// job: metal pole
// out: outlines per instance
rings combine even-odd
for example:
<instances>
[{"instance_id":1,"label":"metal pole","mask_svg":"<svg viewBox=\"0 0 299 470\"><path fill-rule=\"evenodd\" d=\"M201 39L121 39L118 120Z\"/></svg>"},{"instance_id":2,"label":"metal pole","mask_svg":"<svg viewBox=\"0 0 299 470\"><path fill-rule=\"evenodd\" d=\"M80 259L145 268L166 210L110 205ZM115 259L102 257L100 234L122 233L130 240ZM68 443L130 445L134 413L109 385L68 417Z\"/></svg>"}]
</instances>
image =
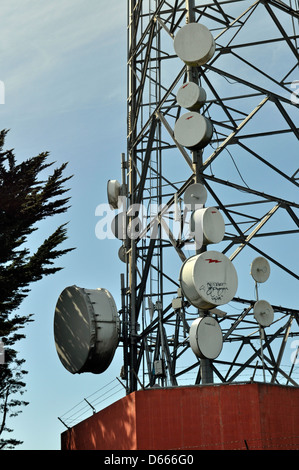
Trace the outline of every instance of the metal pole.
<instances>
[{"instance_id":1,"label":"metal pole","mask_svg":"<svg viewBox=\"0 0 299 470\"><path fill-rule=\"evenodd\" d=\"M136 109L136 92L137 88L135 72L136 64L135 54L136 42L136 36L135 32L136 24L136 0L130 0L129 5L129 39L128 49L129 53L128 62L128 80L129 84L128 95L128 144L129 166L129 187L130 199L128 200L132 206L135 202L135 194L134 190L136 186L136 149L135 145L136 133L136 128L134 125ZM136 243L133 236L132 239L128 241L130 248L128 260L129 264L129 316L130 341L129 348L129 393L137 390L136 368L137 360L137 337L136 292Z\"/></svg>"},{"instance_id":2,"label":"metal pole","mask_svg":"<svg viewBox=\"0 0 299 470\"><path fill-rule=\"evenodd\" d=\"M129 377L128 376L129 359L128 346L128 322L126 304L126 297L125 278L124 274L121 274L121 290L122 312L122 330L123 346L124 362L122 374L122 378L126 383L125 387L128 394L129 389L128 382Z\"/></svg>"}]
</instances>

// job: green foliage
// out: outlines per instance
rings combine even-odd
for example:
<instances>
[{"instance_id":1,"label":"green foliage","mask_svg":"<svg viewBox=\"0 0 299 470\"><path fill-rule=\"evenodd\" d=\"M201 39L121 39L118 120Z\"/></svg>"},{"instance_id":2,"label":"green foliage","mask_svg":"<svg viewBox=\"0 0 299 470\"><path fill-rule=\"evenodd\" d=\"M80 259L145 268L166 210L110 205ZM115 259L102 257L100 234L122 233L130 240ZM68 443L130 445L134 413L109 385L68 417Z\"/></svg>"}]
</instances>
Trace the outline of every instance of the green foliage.
<instances>
[{"instance_id":1,"label":"green foliage","mask_svg":"<svg viewBox=\"0 0 299 470\"><path fill-rule=\"evenodd\" d=\"M18 164L12 149L3 151L7 130L2 130L0 134L0 338L5 346L5 364L0 365L0 413L0 448L12 448L21 442L11 439L5 439L1 437L4 432L13 432L6 425L8 417L16 416L27 403L21 399L14 398L23 395L25 384L22 378L27 373L23 368L24 359L18 359L14 346L16 342L25 337L20 331L28 322L32 321L32 315L20 316L16 312L24 299L30 292L30 284L58 271L63 268L55 266L55 260L73 249L57 249L67 238L66 224L60 226L45 240L41 244L35 253L31 253L28 247L28 237L38 229L38 223L47 218L66 212L68 208L69 198L64 196L68 190L63 185L72 177L64 177L66 163L55 169L43 180L42 174L48 173L53 164L47 162L49 152L44 152Z\"/></svg>"}]
</instances>

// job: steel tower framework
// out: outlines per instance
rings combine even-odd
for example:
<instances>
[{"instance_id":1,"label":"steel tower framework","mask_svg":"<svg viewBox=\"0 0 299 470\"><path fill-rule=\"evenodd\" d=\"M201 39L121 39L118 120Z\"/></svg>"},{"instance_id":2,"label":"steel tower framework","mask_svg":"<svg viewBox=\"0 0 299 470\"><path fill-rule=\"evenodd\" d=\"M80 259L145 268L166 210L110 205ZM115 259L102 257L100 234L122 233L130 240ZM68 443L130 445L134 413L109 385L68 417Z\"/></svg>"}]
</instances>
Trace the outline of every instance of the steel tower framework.
<instances>
[{"instance_id":1,"label":"steel tower framework","mask_svg":"<svg viewBox=\"0 0 299 470\"><path fill-rule=\"evenodd\" d=\"M122 277L122 325L121 340L124 352L123 376L128 393L146 386L192 384L240 381L262 375L265 381L298 385L294 377L295 361L284 366L283 357L288 339L298 335L299 312L291 295L298 287L298 264L299 202L297 197L299 181L298 148L298 44L298 2L273 0L261 1L132 0L128 0L128 119L127 154L122 163L123 181L127 189L126 207L128 227L132 229L123 244L126 252L126 272ZM208 191L208 205L219 208L225 220L225 238L214 248L228 256L238 270L239 286L236 296L229 304L221 307L225 314L216 317L223 334L223 350L216 360L199 359L192 353L188 339L190 324L199 314L183 297L175 308L172 300L178 297L180 267L185 260L197 251L187 229L188 215L182 203L185 191L193 182L202 182ZM200 84L207 91L207 101L201 113L213 123L213 139L202 151L189 151L174 140L174 124L183 111L176 101L176 90L187 80ZM173 40L178 31L188 22L201 23L208 27L216 42L216 50L212 59L200 67L187 67L174 53ZM271 276L266 287L279 283L280 288L267 298L272 304L275 312L275 320L270 328L260 328L253 317L253 306L262 288L249 276L250 262L257 256L264 256L271 263Z\"/></svg>"}]
</instances>

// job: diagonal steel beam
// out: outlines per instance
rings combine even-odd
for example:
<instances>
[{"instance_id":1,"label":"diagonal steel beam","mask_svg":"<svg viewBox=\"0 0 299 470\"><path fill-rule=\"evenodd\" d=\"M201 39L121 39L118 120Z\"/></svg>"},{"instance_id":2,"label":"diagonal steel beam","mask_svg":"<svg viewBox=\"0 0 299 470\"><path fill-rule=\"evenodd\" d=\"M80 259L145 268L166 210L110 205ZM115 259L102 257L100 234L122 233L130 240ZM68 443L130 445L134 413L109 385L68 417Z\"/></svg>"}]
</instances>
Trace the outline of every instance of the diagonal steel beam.
<instances>
[{"instance_id":1,"label":"diagonal steel beam","mask_svg":"<svg viewBox=\"0 0 299 470\"><path fill-rule=\"evenodd\" d=\"M137 205L141 203L145 184L147 174L149 166L152 149L157 125L157 120L154 115L153 117L149 133L148 141L145 155L142 167L142 171L138 188L138 192L136 200Z\"/></svg>"},{"instance_id":2,"label":"diagonal steel beam","mask_svg":"<svg viewBox=\"0 0 299 470\"><path fill-rule=\"evenodd\" d=\"M137 91L138 96L137 97L136 103L136 107L133 124L133 130L136 128L138 120L141 105L143 94L145 83L150 57L150 55L152 44L154 37L155 26L155 22L154 21L151 23L151 27L149 32L149 36L145 58L143 64L142 76L141 77L140 84Z\"/></svg>"},{"instance_id":3,"label":"diagonal steel beam","mask_svg":"<svg viewBox=\"0 0 299 470\"><path fill-rule=\"evenodd\" d=\"M156 115L160 120L169 134L180 152L184 158L191 169L193 170L193 167L192 160L189 156L185 149L177 142L174 136L173 131L172 129L163 115L163 114L157 111L156 114Z\"/></svg>"},{"instance_id":4,"label":"diagonal steel beam","mask_svg":"<svg viewBox=\"0 0 299 470\"><path fill-rule=\"evenodd\" d=\"M237 371L228 379L228 382L233 382L253 361L255 359L259 356L260 352L260 350L258 350L245 362L241 365ZM286 326L283 326L276 331L276 333L271 336L265 341L264 345L264 349L269 345L284 331L285 327Z\"/></svg>"},{"instance_id":5,"label":"diagonal steel beam","mask_svg":"<svg viewBox=\"0 0 299 470\"><path fill-rule=\"evenodd\" d=\"M268 260L274 264L275 264L280 268L289 274L293 277L299 280L299 276L295 273L286 267L270 256L263 251L259 249L255 246L248 242L247 245L257 252L261 255L268 259Z\"/></svg>"},{"instance_id":6,"label":"diagonal steel beam","mask_svg":"<svg viewBox=\"0 0 299 470\"><path fill-rule=\"evenodd\" d=\"M143 298L143 295L145 290L149 272L153 255L156 242L156 237L153 237L150 242L149 246L146 260L145 265L143 270L143 274L138 293L138 295L136 303L136 317L137 319L140 311Z\"/></svg>"},{"instance_id":7,"label":"diagonal steel beam","mask_svg":"<svg viewBox=\"0 0 299 470\"><path fill-rule=\"evenodd\" d=\"M200 172L203 172L218 156L235 137L243 128L255 115L268 101L270 97L265 97L258 105L238 126L218 147L208 158L203 164L200 168Z\"/></svg>"},{"instance_id":8,"label":"diagonal steel beam","mask_svg":"<svg viewBox=\"0 0 299 470\"><path fill-rule=\"evenodd\" d=\"M285 208L297 226L299 227L299 219L294 212L289 206L285 206Z\"/></svg>"},{"instance_id":9,"label":"diagonal steel beam","mask_svg":"<svg viewBox=\"0 0 299 470\"><path fill-rule=\"evenodd\" d=\"M209 175L205 175L205 178L213 181L214 182L228 186L242 191L246 193L252 194L265 200L280 203L283 208L286 205L293 207L299 208L299 204L298 203L289 201L285 199L264 193L260 191L243 186L240 185L232 182L223 180L214 176ZM189 184L191 184L189 181L188 179ZM187 188L185 187L184 191Z\"/></svg>"},{"instance_id":10,"label":"diagonal steel beam","mask_svg":"<svg viewBox=\"0 0 299 470\"><path fill-rule=\"evenodd\" d=\"M272 9L269 5L269 1L262 0L261 3L263 3L269 14L287 43L289 47L295 56L297 60L298 62L299 60L299 56L298 52L296 48L290 40L285 30L274 13ZM277 7L279 2L276 2Z\"/></svg>"},{"instance_id":11,"label":"diagonal steel beam","mask_svg":"<svg viewBox=\"0 0 299 470\"><path fill-rule=\"evenodd\" d=\"M280 368L281 361L285 350L287 339L288 339L292 323L294 317L292 316L290 316L287 325L283 339L278 355L277 361L274 368L274 373L271 380L271 384L272 382L273 384L276 379L278 373L278 369Z\"/></svg>"},{"instance_id":12,"label":"diagonal steel beam","mask_svg":"<svg viewBox=\"0 0 299 470\"><path fill-rule=\"evenodd\" d=\"M278 168L271 164L270 162L263 158L254 151L244 144L238 139L236 139L237 142L239 146L248 152L263 163L269 167L274 171L281 175L281 176L297 186L299 186L299 184L294 178L289 176L282 171Z\"/></svg>"},{"instance_id":13,"label":"diagonal steel beam","mask_svg":"<svg viewBox=\"0 0 299 470\"><path fill-rule=\"evenodd\" d=\"M299 131L296 127L294 123L284 108L280 102L276 97L274 100L274 102L284 118L288 124L294 134L297 138L299 141Z\"/></svg>"},{"instance_id":14,"label":"diagonal steel beam","mask_svg":"<svg viewBox=\"0 0 299 470\"><path fill-rule=\"evenodd\" d=\"M237 256L244 247L248 244L255 235L268 221L275 213L280 207L280 204L278 204L272 208L264 217L251 233L245 238L244 242L240 244L240 245L230 257L229 257L231 261Z\"/></svg>"},{"instance_id":15,"label":"diagonal steel beam","mask_svg":"<svg viewBox=\"0 0 299 470\"><path fill-rule=\"evenodd\" d=\"M291 100L287 98L282 95L278 95L277 93L271 92L268 90L254 83L248 81L240 77L226 71L220 69L210 64L205 64L204 68L212 71L218 74L236 82L238 82L245 86L246 86L255 90L262 94L264 96L268 96L268 98L272 100L275 98L281 101L294 106L299 106L291 102Z\"/></svg>"}]
</instances>

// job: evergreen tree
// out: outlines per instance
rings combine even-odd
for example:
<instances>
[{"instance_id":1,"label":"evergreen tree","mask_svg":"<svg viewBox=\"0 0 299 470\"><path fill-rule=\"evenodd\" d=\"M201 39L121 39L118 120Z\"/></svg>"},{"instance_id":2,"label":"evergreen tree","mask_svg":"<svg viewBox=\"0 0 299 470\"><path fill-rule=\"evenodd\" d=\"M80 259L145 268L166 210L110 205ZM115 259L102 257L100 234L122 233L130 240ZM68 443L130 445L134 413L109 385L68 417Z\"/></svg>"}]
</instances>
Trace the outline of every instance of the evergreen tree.
<instances>
[{"instance_id":1,"label":"evergreen tree","mask_svg":"<svg viewBox=\"0 0 299 470\"><path fill-rule=\"evenodd\" d=\"M0 361L0 448L13 448L22 442L16 440L2 437L13 430L7 427L8 418L18 415L27 403L21 398L25 390L24 375L28 372L23 369L24 358L18 359L15 347L15 343L26 336L21 331L29 321L33 321L32 315L19 316L17 311L25 297L30 293L30 283L40 280L43 276L53 274L62 268L55 266L55 260L73 249L57 249L66 239L66 224L59 226L50 237L43 241L35 252L31 253L28 247L28 240L33 232L37 230L39 222L54 215L64 213L68 208L69 198L65 197L67 190L63 185L72 177L63 177L67 164L63 164L49 174L49 168L54 164L46 162L49 156L47 151L18 164L12 150L3 150L7 130L2 130L0 134L0 340L4 346L4 360ZM43 180L41 174L49 175Z\"/></svg>"}]
</instances>

